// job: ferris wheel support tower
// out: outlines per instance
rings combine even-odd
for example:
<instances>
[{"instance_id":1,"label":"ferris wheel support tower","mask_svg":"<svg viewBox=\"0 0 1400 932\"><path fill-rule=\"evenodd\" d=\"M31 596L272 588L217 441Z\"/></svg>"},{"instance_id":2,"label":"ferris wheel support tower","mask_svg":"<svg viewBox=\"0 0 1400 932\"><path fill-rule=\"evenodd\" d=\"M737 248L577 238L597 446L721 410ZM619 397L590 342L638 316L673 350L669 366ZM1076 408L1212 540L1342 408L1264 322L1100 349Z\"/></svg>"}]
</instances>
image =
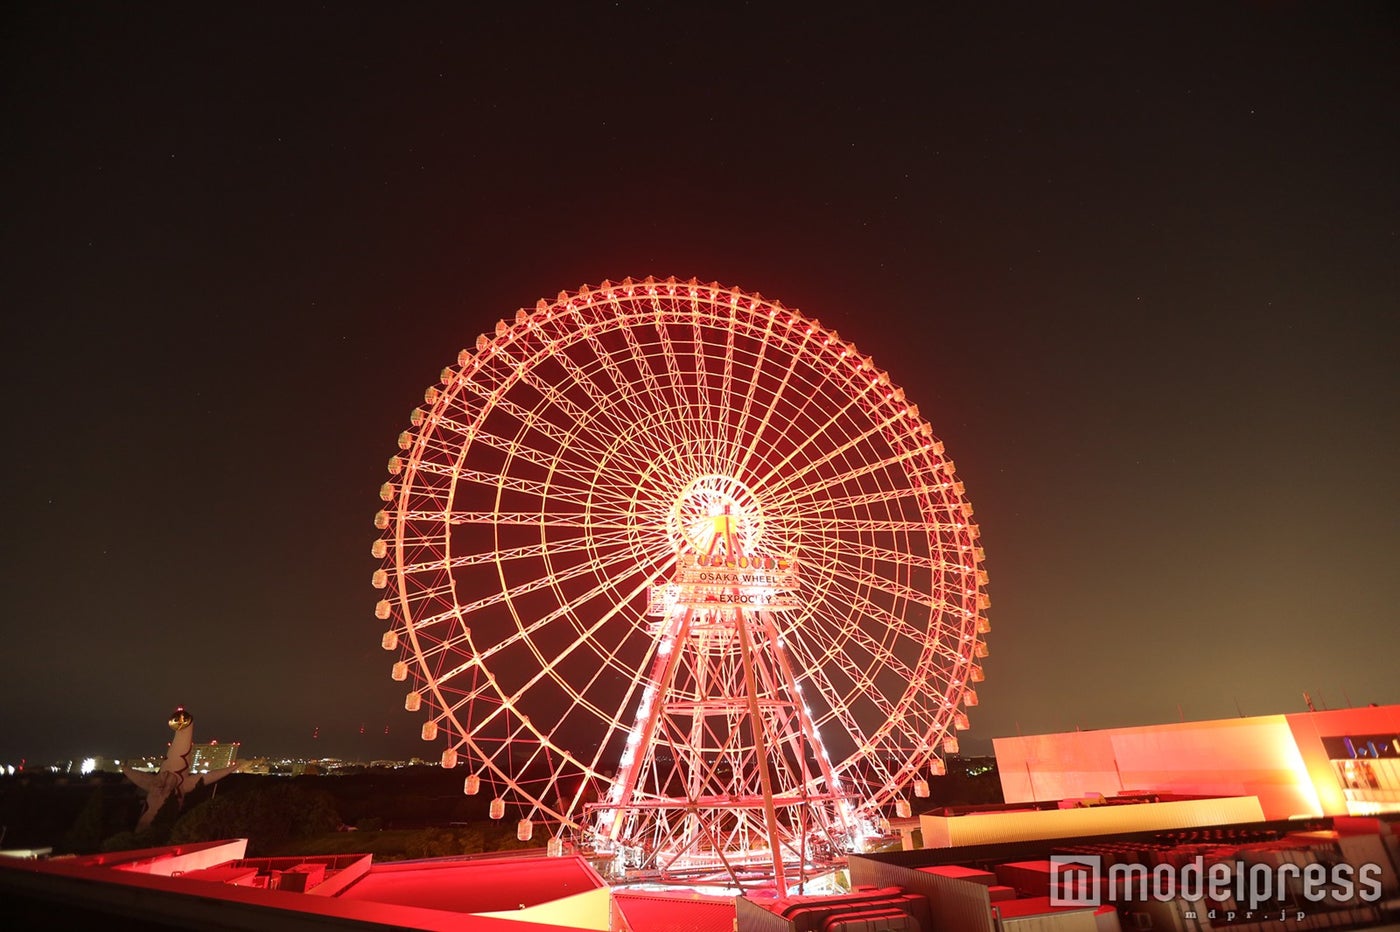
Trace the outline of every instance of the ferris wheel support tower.
<instances>
[{"instance_id":1,"label":"ferris wheel support tower","mask_svg":"<svg viewBox=\"0 0 1400 932\"><path fill-rule=\"evenodd\" d=\"M616 781L606 801L595 805L596 845L605 850L617 849L624 862L664 874L721 869L738 883L741 868L764 859L778 888L784 889L788 864L825 863L851 845L853 814L811 718L771 613L796 607L797 564L791 558L751 554L741 539L749 523L726 500L721 514L695 516L693 503L677 502L687 546L699 552L680 552L672 584L654 600L664 617L656 632L660 642ZM722 477L707 477L686 491L712 503L720 489L738 484Z\"/></svg>"}]
</instances>

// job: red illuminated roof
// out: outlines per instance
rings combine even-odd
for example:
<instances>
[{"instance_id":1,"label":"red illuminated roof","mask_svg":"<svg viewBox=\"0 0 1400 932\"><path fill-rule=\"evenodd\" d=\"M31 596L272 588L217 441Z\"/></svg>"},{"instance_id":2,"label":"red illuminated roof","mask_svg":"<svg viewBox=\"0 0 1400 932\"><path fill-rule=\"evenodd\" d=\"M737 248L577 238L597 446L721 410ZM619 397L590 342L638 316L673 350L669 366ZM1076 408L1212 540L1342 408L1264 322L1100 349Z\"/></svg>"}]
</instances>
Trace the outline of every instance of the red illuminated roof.
<instances>
[{"instance_id":1,"label":"red illuminated roof","mask_svg":"<svg viewBox=\"0 0 1400 932\"><path fill-rule=\"evenodd\" d=\"M638 893L619 890L614 892L614 904L623 919L626 929L641 932L664 929L670 932L733 932L736 920L736 907L733 898L712 898L693 894Z\"/></svg>"},{"instance_id":2,"label":"red illuminated roof","mask_svg":"<svg viewBox=\"0 0 1400 932\"><path fill-rule=\"evenodd\" d=\"M364 877L339 895L339 899L411 906L455 912L475 913L513 910L537 905L603 886L601 879L581 857L527 857L401 862L374 866Z\"/></svg>"},{"instance_id":3,"label":"red illuminated roof","mask_svg":"<svg viewBox=\"0 0 1400 932\"><path fill-rule=\"evenodd\" d=\"M996 875L989 871L955 865L928 866L916 868L921 872L928 873L950 878L975 882L990 886L996 883Z\"/></svg>"}]
</instances>

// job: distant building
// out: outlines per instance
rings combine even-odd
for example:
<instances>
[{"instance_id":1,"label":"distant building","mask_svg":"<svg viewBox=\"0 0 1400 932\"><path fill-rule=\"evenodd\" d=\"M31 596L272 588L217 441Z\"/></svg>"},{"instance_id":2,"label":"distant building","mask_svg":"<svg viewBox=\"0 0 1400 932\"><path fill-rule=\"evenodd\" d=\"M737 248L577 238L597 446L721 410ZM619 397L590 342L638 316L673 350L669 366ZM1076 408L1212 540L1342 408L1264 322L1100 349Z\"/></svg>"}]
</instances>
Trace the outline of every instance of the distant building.
<instances>
[{"instance_id":1,"label":"distant building","mask_svg":"<svg viewBox=\"0 0 1400 932\"><path fill-rule=\"evenodd\" d=\"M994 772L996 768L996 758L992 756L972 756L950 755L945 760L946 773L951 776L975 777Z\"/></svg>"},{"instance_id":2,"label":"distant building","mask_svg":"<svg viewBox=\"0 0 1400 932\"><path fill-rule=\"evenodd\" d=\"M121 773L121 761L103 756L98 755L70 762L65 766L60 763L50 768L53 772L62 773L77 773L83 775L88 775L94 773Z\"/></svg>"},{"instance_id":3,"label":"distant building","mask_svg":"<svg viewBox=\"0 0 1400 932\"><path fill-rule=\"evenodd\" d=\"M208 743L193 745L190 768L193 773L203 773L236 765L240 746L239 742L220 743L215 740Z\"/></svg>"}]
</instances>

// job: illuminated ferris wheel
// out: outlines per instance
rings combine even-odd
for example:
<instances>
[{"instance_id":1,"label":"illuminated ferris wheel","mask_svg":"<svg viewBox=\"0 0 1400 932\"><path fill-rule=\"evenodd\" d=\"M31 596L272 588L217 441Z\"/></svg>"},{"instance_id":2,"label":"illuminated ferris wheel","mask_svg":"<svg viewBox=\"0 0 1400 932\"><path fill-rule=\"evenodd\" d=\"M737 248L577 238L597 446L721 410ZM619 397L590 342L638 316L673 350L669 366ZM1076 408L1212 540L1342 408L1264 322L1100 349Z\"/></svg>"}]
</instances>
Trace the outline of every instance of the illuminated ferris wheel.
<instances>
[{"instance_id":1,"label":"illuminated ferris wheel","mask_svg":"<svg viewBox=\"0 0 1400 932\"><path fill-rule=\"evenodd\" d=\"M391 677L406 684L405 709L422 715L422 739L440 746L442 766L463 768L466 793L489 793L491 816L517 818L522 838L544 825L556 850L565 836L656 871L833 860L889 815L907 815L910 795L924 795L977 701L988 604L978 531L953 462L905 392L839 334L777 302L720 285L648 279L581 289L519 311L459 354L413 412L380 494L376 617L389 622L381 644L399 655Z\"/></svg>"}]
</instances>

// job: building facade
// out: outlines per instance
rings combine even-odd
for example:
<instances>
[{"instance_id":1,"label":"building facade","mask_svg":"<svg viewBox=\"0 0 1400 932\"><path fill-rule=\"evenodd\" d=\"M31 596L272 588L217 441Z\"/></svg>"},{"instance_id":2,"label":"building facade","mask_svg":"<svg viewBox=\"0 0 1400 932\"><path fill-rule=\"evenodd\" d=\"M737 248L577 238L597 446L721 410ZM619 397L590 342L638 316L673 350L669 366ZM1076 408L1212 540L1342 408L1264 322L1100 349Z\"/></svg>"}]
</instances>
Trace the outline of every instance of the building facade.
<instances>
[{"instance_id":1,"label":"building facade","mask_svg":"<svg viewBox=\"0 0 1400 932\"><path fill-rule=\"evenodd\" d=\"M232 766L237 763L240 742L221 743L216 741L206 743L193 745L190 767L192 773L204 773Z\"/></svg>"},{"instance_id":2,"label":"building facade","mask_svg":"<svg viewBox=\"0 0 1400 932\"><path fill-rule=\"evenodd\" d=\"M1267 819L1342 815L1367 816L1400 812L1400 705L1357 708L993 739L1005 801L1009 803L1055 800L1098 794L1159 793L1205 796L1257 796Z\"/></svg>"}]
</instances>

